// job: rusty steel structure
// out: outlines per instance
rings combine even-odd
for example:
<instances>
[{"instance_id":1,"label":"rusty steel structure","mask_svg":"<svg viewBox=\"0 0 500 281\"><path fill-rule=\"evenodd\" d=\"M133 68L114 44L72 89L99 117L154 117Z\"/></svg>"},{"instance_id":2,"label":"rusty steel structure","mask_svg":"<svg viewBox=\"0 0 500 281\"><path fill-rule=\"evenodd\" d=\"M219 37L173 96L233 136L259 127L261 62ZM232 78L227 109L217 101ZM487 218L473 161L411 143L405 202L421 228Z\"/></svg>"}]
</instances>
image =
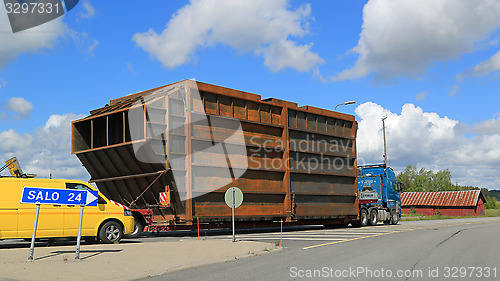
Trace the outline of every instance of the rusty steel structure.
<instances>
[{"instance_id":1,"label":"rusty steel structure","mask_svg":"<svg viewBox=\"0 0 500 281\"><path fill-rule=\"evenodd\" d=\"M224 192L231 186L238 186L244 193L244 203L235 211L238 222L255 222L283 220L287 222L320 221L325 223L344 222L357 218L359 210L357 193L356 144L357 125L354 116L286 101L272 98L263 100L259 95L190 80L180 82L111 100L109 105L91 111L89 116L72 122L72 150L91 175L91 179L107 197L136 210L148 210L154 223L169 225L191 225L197 222L227 222L231 217L231 209L224 204ZM168 185L171 203L167 208L159 203L159 193L164 192Z\"/></svg>"}]
</instances>

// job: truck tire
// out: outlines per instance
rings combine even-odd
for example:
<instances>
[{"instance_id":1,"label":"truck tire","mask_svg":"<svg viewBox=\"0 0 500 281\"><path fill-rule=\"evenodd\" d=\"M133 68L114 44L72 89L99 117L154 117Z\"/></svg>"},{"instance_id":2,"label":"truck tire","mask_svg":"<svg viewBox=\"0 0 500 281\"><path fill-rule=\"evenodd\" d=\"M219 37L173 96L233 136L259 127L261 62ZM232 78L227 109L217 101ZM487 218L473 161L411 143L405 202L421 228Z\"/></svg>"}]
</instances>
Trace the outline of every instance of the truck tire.
<instances>
[{"instance_id":1,"label":"truck tire","mask_svg":"<svg viewBox=\"0 0 500 281\"><path fill-rule=\"evenodd\" d=\"M392 212L391 215L390 223L393 225L397 225L399 221L399 216L397 212Z\"/></svg>"},{"instance_id":2,"label":"truck tire","mask_svg":"<svg viewBox=\"0 0 500 281\"><path fill-rule=\"evenodd\" d=\"M376 208L371 208L369 214L369 225L373 226L377 225L378 221L377 215L378 212Z\"/></svg>"},{"instance_id":3,"label":"truck tire","mask_svg":"<svg viewBox=\"0 0 500 281\"><path fill-rule=\"evenodd\" d=\"M107 244L111 244L120 241L123 235L123 231L121 226L116 222L112 221L107 221L101 228L99 232L99 237L102 242Z\"/></svg>"},{"instance_id":4,"label":"truck tire","mask_svg":"<svg viewBox=\"0 0 500 281\"><path fill-rule=\"evenodd\" d=\"M135 221L134 228L133 232L129 234L124 235L125 238L131 239L140 237L143 232L145 225L145 223L136 219Z\"/></svg>"},{"instance_id":5,"label":"truck tire","mask_svg":"<svg viewBox=\"0 0 500 281\"><path fill-rule=\"evenodd\" d=\"M365 208L361 209L360 214L360 221L359 223L361 227L367 226L368 224L368 213L367 209L363 209Z\"/></svg>"}]
</instances>

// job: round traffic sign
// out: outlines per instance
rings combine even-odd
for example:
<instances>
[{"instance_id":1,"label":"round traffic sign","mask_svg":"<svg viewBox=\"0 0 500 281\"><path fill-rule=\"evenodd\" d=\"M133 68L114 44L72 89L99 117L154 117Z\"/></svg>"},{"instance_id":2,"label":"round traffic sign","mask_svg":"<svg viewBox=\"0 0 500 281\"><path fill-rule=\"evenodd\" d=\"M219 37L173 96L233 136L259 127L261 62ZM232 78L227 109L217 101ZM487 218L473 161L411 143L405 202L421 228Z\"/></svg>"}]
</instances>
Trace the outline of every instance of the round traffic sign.
<instances>
[{"instance_id":1,"label":"round traffic sign","mask_svg":"<svg viewBox=\"0 0 500 281\"><path fill-rule=\"evenodd\" d=\"M237 187L230 187L225 193L225 201L228 207L232 208L233 198L233 191L234 193L234 207L236 208L240 206L242 204L243 200L243 194L241 190Z\"/></svg>"}]
</instances>

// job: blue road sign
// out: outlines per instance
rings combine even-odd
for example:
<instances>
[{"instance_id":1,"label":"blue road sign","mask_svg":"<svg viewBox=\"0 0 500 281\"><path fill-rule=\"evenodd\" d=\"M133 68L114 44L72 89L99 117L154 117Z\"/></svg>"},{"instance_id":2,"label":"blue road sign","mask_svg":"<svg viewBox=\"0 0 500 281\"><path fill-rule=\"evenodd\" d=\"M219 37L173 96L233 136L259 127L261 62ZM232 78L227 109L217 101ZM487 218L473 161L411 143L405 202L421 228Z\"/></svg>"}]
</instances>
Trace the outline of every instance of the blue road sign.
<instances>
[{"instance_id":1,"label":"blue road sign","mask_svg":"<svg viewBox=\"0 0 500 281\"><path fill-rule=\"evenodd\" d=\"M21 203L34 204L68 205L89 206L97 206L98 191L79 190L65 189L54 189L31 187L24 187L21 200Z\"/></svg>"}]
</instances>

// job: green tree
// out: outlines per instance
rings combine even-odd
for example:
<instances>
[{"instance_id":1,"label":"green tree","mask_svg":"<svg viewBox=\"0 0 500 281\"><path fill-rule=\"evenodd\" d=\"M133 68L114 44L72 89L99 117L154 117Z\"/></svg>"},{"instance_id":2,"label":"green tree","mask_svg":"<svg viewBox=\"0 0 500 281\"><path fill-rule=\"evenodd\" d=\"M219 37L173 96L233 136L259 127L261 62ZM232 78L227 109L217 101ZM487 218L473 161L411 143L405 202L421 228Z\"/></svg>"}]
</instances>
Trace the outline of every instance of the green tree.
<instances>
[{"instance_id":1,"label":"green tree","mask_svg":"<svg viewBox=\"0 0 500 281\"><path fill-rule=\"evenodd\" d=\"M413 181L417 173L416 168L416 167L412 165L408 165L403 172L399 173L397 176L398 181L402 183L404 187L405 191L416 191L413 184Z\"/></svg>"},{"instance_id":2,"label":"green tree","mask_svg":"<svg viewBox=\"0 0 500 281\"><path fill-rule=\"evenodd\" d=\"M486 201L485 204L485 208L488 209L496 209L497 207L497 202L496 198L490 196L490 193L488 189L486 188L481 188L481 191L484 196Z\"/></svg>"},{"instance_id":3,"label":"green tree","mask_svg":"<svg viewBox=\"0 0 500 281\"><path fill-rule=\"evenodd\" d=\"M435 173L430 172L430 183L429 183L431 191L449 191L456 190L456 188L451 181L451 172L447 169L445 170L439 171Z\"/></svg>"},{"instance_id":4,"label":"green tree","mask_svg":"<svg viewBox=\"0 0 500 281\"><path fill-rule=\"evenodd\" d=\"M440 171L433 172L424 168L417 169L414 165L408 165L403 172L399 173L397 176L398 181L402 182L405 187L405 191L411 192L414 191L418 192L427 191L441 191L456 190L456 188L451 181L451 174L448 169Z\"/></svg>"}]
</instances>

